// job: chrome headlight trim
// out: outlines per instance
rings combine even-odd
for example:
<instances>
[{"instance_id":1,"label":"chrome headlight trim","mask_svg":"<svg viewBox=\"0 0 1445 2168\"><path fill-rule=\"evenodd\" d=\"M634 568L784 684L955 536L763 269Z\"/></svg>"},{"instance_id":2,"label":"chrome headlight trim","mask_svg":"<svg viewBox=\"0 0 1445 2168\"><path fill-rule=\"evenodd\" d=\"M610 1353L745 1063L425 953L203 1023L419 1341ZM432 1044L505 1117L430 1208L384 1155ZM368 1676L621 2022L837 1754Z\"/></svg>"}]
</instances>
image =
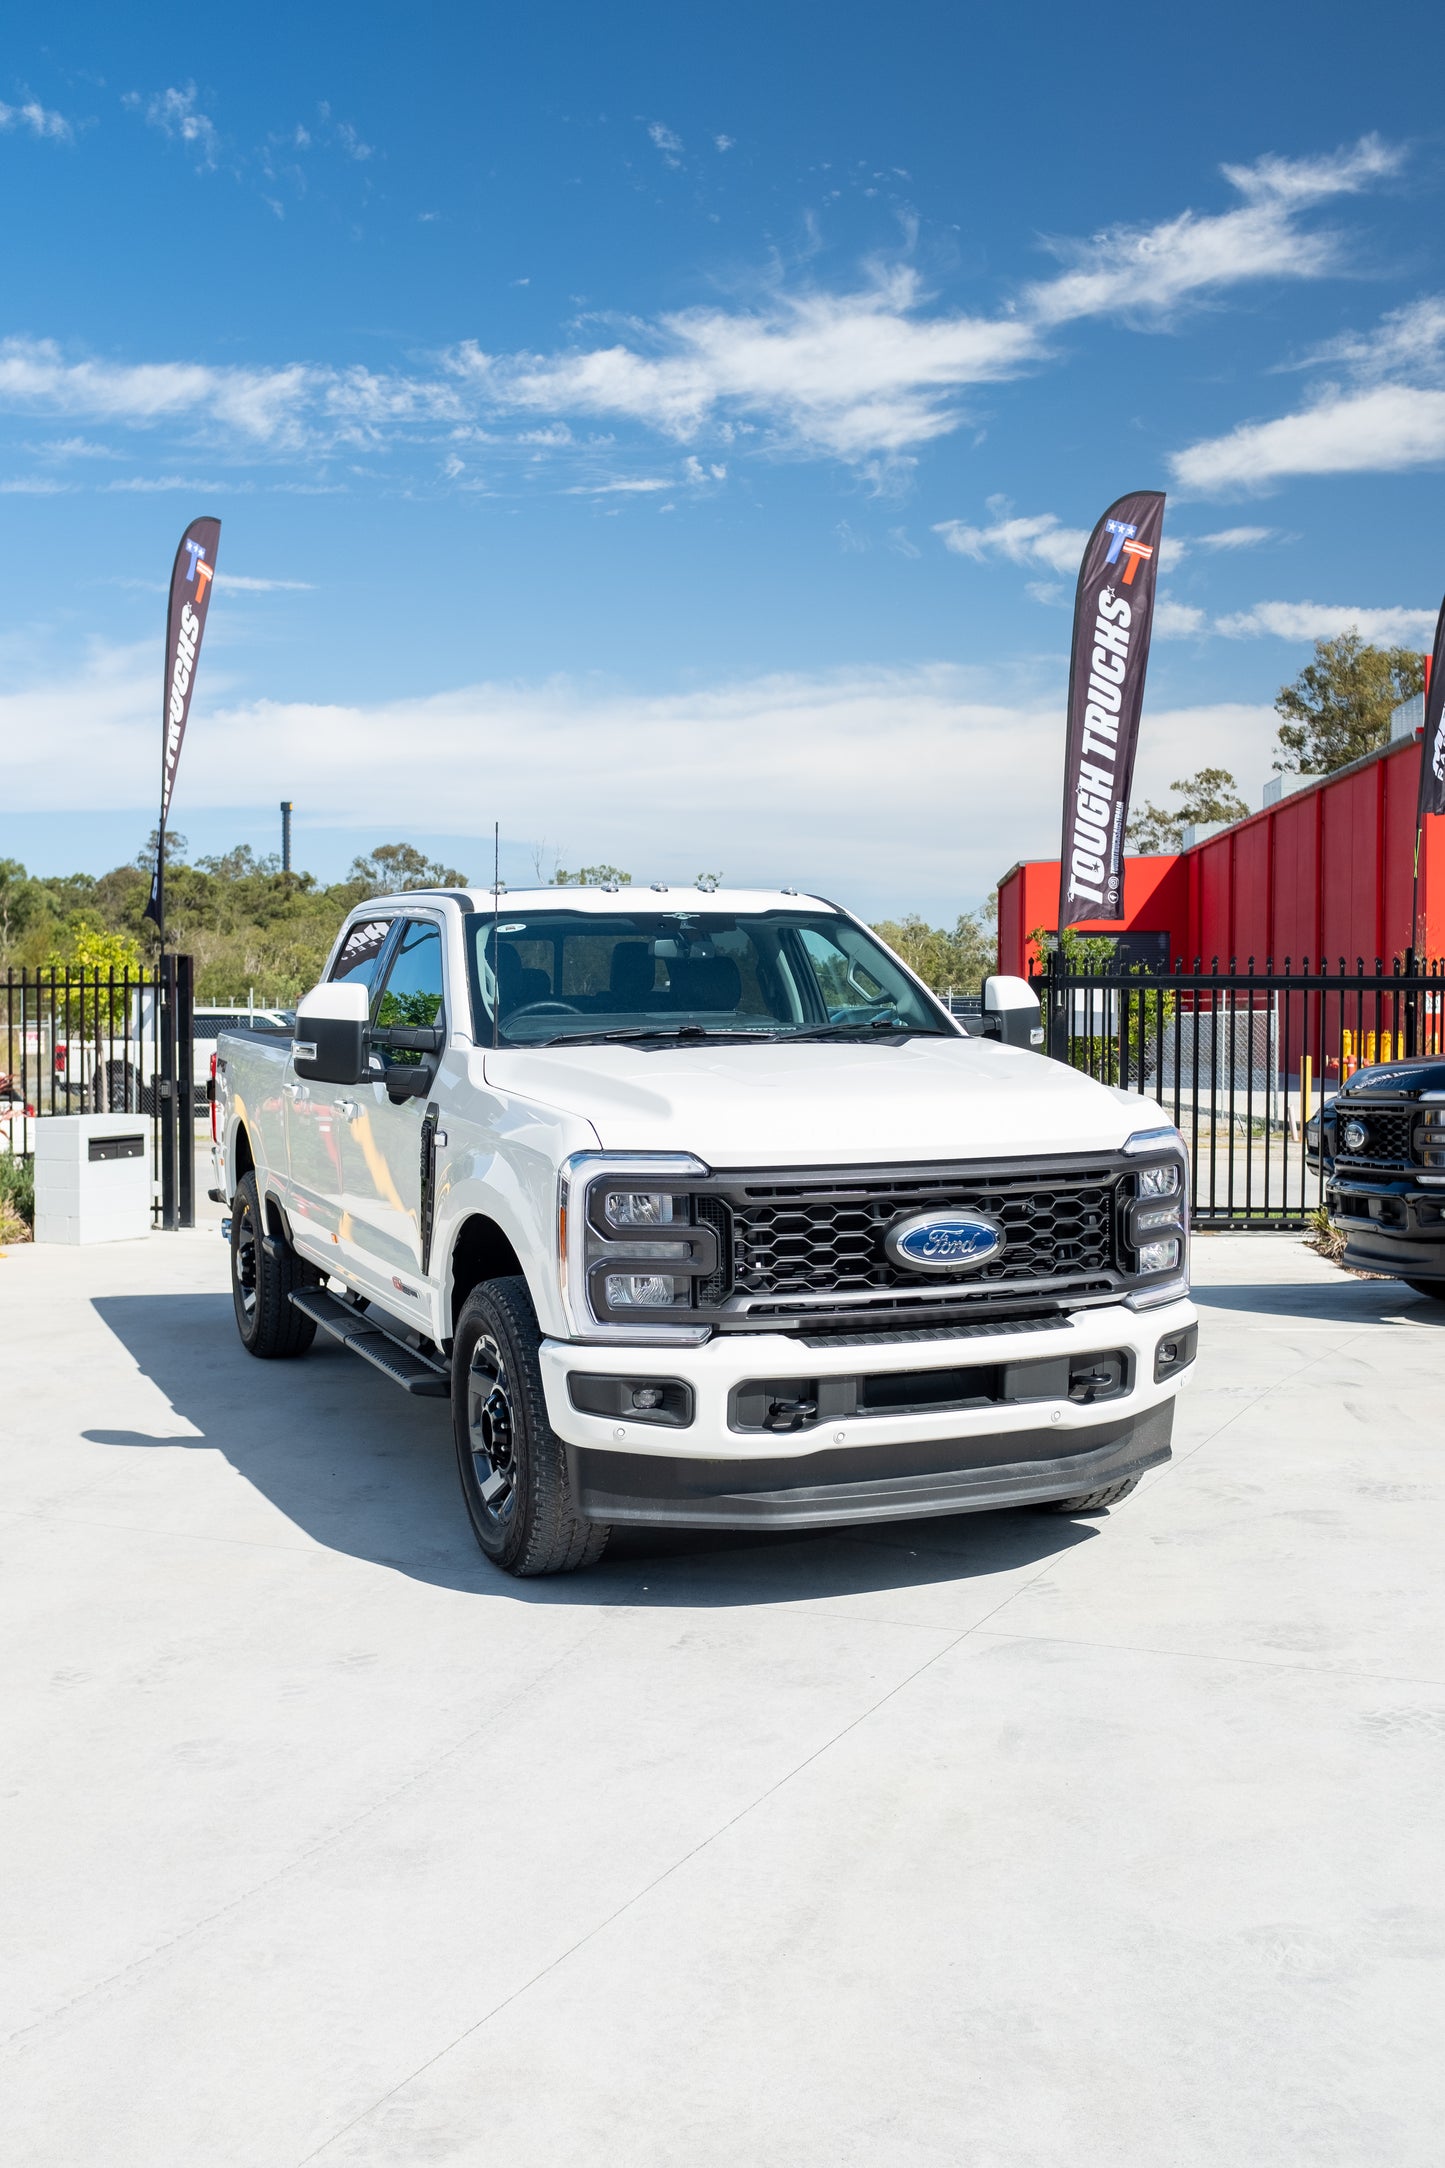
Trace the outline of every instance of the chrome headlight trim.
<instances>
[{"instance_id":1,"label":"chrome headlight trim","mask_svg":"<svg viewBox=\"0 0 1445 2168\"><path fill-rule=\"evenodd\" d=\"M645 1321L641 1311L636 1324L599 1323L592 1315L586 1297L587 1273L586 1227L589 1192L596 1181L635 1176L643 1182L663 1186L709 1176L707 1164L689 1154L610 1153L604 1151L573 1153L559 1169L555 1243L559 1289L570 1338L583 1342L620 1343L636 1346L701 1345L711 1337L711 1327Z\"/></svg>"}]
</instances>

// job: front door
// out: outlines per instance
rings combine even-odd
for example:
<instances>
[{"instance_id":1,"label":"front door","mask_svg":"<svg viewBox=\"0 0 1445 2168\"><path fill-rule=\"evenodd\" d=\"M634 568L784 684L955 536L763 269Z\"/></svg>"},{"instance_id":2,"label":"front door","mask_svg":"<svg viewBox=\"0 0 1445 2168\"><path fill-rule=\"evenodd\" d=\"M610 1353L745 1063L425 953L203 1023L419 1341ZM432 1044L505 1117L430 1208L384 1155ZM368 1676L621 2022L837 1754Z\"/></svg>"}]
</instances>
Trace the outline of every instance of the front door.
<instances>
[{"instance_id":1,"label":"front door","mask_svg":"<svg viewBox=\"0 0 1445 2168\"><path fill-rule=\"evenodd\" d=\"M438 1068L438 1055L387 1049L378 1049L383 1067L348 1095L356 1108L347 1121L343 1145L348 1213L340 1234L349 1269L363 1289L409 1301L420 1280L423 1123L429 1095L401 1096L394 1089L424 1069L428 1084ZM373 1030L378 1034L390 1027L444 1027L446 1011L441 927L435 920L408 918L390 952L373 1012Z\"/></svg>"},{"instance_id":2,"label":"front door","mask_svg":"<svg viewBox=\"0 0 1445 2168\"><path fill-rule=\"evenodd\" d=\"M353 1109L358 1106L362 1089L296 1079L293 1062L288 1058L283 1089L288 1102L286 1120L289 1163L288 1201L297 1248L327 1269L340 1269L350 1205L347 1195L346 1141ZM374 987L395 921L378 915L356 923L347 931L328 978Z\"/></svg>"}]
</instances>

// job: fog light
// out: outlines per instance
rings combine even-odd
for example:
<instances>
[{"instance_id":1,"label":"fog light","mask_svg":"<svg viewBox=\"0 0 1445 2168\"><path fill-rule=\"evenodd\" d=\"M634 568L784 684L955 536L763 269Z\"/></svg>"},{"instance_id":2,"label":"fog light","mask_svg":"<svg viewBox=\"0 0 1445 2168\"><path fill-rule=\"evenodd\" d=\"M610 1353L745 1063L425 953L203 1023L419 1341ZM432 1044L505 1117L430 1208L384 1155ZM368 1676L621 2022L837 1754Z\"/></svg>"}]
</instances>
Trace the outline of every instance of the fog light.
<instances>
[{"instance_id":1,"label":"fog light","mask_svg":"<svg viewBox=\"0 0 1445 2168\"><path fill-rule=\"evenodd\" d=\"M663 1389L655 1384L633 1387L631 1394L631 1406L637 1410L651 1410L660 1407L663 1402Z\"/></svg>"},{"instance_id":2,"label":"fog light","mask_svg":"<svg viewBox=\"0 0 1445 2168\"><path fill-rule=\"evenodd\" d=\"M622 1418L630 1423L686 1427L694 1421L694 1394L688 1382L674 1379L644 1379L606 1374L571 1373L568 1380L569 1396L574 1407L586 1413L613 1419ZM618 1430L613 1436L626 1437L626 1430Z\"/></svg>"},{"instance_id":3,"label":"fog light","mask_svg":"<svg viewBox=\"0 0 1445 2168\"><path fill-rule=\"evenodd\" d=\"M687 1303L690 1283L685 1279L663 1274L638 1273L634 1274L608 1274L605 1278L606 1300L610 1308L665 1308Z\"/></svg>"},{"instance_id":4,"label":"fog light","mask_svg":"<svg viewBox=\"0 0 1445 2168\"><path fill-rule=\"evenodd\" d=\"M1190 1325L1179 1332L1163 1337L1157 1345L1154 1362L1154 1382L1162 1382L1195 1361L1197 1349L1198 1325Z\"/></svg>"},{"instance_id":5,"label":"fog light","mask_svg":"<svg viewBox=\"0 0 1445 2168\"><path fill-rule=\"evenodd\" d=\"M1158 1240L1141 1245L1138 1252L1138 1268L1141 1273L1155 1273L1178 1268L1182 1249L1178 1238L1170 1240Z\"/></svg>"}]
</instances>

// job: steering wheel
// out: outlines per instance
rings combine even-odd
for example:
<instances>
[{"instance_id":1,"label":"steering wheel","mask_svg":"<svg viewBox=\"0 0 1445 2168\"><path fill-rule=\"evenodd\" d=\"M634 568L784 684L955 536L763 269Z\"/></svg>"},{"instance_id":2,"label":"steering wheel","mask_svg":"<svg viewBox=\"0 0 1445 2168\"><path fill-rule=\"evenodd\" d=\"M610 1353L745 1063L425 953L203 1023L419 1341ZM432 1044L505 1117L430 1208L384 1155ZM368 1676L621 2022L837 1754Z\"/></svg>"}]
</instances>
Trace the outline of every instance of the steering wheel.
<instances>
[{"instance_id":1,"label":"steering wheel","mask_svg":"<svg viewBox=\"0 0 1445 2168\"><path fill-rule=\"evenodd\" d=\"M557 999L542 999L524 1005L516 1009L504 1013L507 1020L511 1021L524 1016L542 1013L554 1013L577 1014L582 1013L575 1005Z\"/></svg>"}]
</instances>

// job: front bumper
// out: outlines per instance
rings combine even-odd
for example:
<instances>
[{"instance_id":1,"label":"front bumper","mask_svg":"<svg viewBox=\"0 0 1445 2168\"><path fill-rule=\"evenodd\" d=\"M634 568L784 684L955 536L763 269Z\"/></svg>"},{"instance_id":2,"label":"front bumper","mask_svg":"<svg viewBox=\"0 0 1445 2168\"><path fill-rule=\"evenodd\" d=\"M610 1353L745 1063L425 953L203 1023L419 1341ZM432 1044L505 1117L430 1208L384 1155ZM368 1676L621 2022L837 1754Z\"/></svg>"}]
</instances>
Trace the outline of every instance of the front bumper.
<instances>
[{"instance_id":1,"label":"front bumper","mask_svg":"<svg viewBox=\"0 0 1445 2168\"><path fill-rule=\"evenodd\" d=\"M1368 1181L1356 1173L1343 1177L1337 1167L1325 1190L1328 1217L1347 1236L1343 1263L1356 1269L1396 1276L1445 1279L1445 1184L1427 1188L1413 1177Z\"/></svg>"},{"instance_id":2,"label":"front bumper","mask_svg":"<svg viewBox=\"0 0 1445 2168\"><path fill-rule=\"evenodd\" d=\"M1081 1311L1042 1328L940 1334L926 1339L807 1346L787 1335L720 1335L701 1347L660 1350L543 1341L541 1364L550 1422L569 1448L585 1511L598 1519L679 1525L800 1527L982 1509L1072 1496L1121 1479L1168 1458L1173 1402L1188 1369L1156 1383L1155 1356L1160 1342L1186 1334L1197 1324L1193 1304L1181 1299L1139 1314L1119 1306ZM1003 1366L1107 1352L1128 1357L1129 1389L1092 1404L1064 1397L891 1412L872 1410L786 1432L740 1429L733 1420L739 1389L757 1378L792 1378L804 1371L814 1380ZM581 1411L572 1403L571 1374L668 1377L691 1388L694 1420L678 1428Z\"/></svg>"}]
</instances>

